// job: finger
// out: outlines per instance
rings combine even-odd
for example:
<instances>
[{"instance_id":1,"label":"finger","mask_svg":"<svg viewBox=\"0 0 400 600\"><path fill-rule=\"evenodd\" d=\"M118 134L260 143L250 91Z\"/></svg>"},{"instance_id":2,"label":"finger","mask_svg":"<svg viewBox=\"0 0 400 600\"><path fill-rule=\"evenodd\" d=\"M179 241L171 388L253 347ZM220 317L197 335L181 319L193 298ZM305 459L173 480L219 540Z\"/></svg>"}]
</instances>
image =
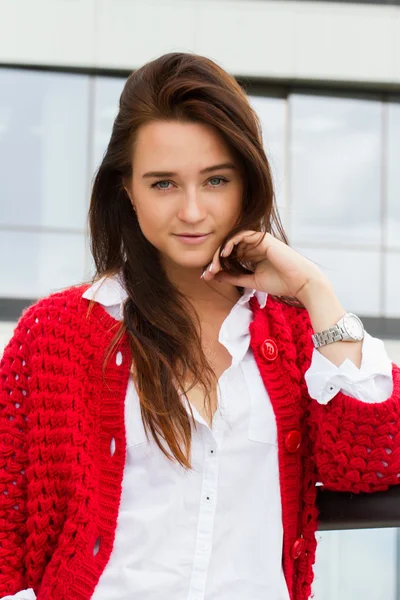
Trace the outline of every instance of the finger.
<instances>
[{"instance_id":1,"label":"finger","mask_svg":"<svg viewBox=\"0 0 400 600\"><path fill-rule=\"evenodd\" d=\"M237 234L226 243L224 248L219 247L215 253L212 260L208 266L203 272L200 277L208 281L214 278L216 274L222 271L220 256L226 257L230 255L234 247L238 245L238 255L240 245L240 255L244 258L252 259L254 254L249 255L249 251L256 247L265 234L264 233L251 230L244 230ZM257 257L264 258L257 250L253 257Z\"/></svg>"},{"instance_id":2,"label":"finger","mask_svg":"<svg viewBox=\"0 0 400 600\"><path fill-rule=\"evenodd\" d=\"M237 242L235 243L234 241L230 240L231 241L227 242L222 250L220 255L224 257L228 257L231 253L233 249Z\"/></svg>"},{"instance_id":3,"label":"finger","mask_svg":"<svg viewBox=\"0 0 400 600\"><path fill-rule=\"evenodd\" d=\"M235 245L242 243L247 243L247 238L255 235L258 236L261 234L258 232L247 230L249 231L243 231L238 234L231 239L229 243L230 247L229 253L225 253L221 247L218 248L214 254L213 258L208 268L204 273L204 278L209 279L222 270L222 268L220 260L220 256L227 256L232 250Z\"/></svg>"},{"instance_id":4,"label":"finger","mask_svg":"<svg viewBox=\"0 0 400 600\"><path fill-rule=\"evenodd\" d=\"M221 248L218 247L213 256L212 260L203 272L201 278L207 280L211 280L216 274L222 270L222 267L220 261L220 252Z\"/></svg>"},{"instance_id":5,"label":"finger","mask_svg":"<svg viewBox=\"0 0 400 600\"><path fill-rule=\"evenodd\" d=\"M222 250L222 256L225 257L229 256L233 249L235 245L244 244L248 244L252 246L257 244L264 234L262 232L250 231L243 231L238 234L232 238L227 242Z\"/></svg>"},{"instance_id":6,"label":"finger","mask_svg":"<svg viewBox=\"0 0 400 600\"><path fill-rule=\"evenodd\" d=\"M261 247L259 243L256 244L252 243L250 244L243 241L238 243L235 256L236 258L255 263L255 264L266 259L267 257L267 248L264 243Z\"/></svg>"}]
</instances>

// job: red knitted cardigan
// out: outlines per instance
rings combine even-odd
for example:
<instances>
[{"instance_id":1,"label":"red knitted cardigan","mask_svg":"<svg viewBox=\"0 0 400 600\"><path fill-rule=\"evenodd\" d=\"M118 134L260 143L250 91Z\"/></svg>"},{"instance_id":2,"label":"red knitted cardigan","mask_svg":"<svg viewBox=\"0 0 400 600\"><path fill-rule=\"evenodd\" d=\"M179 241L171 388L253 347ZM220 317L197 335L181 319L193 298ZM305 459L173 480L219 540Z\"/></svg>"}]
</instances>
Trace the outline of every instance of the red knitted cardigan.
<instances>
[{"instance_id":1,"label":"red knitted cardigan","mask_svg":"<svg viewBox=\"0 0 400 600\"><path fill-rule=\"evenodd\" d=\"M33 588L39 600L89 600L110 556L114 541L125 459L124 401L131 363L128 339L124 336L108 361L103 381L102 368L105 352L119 324L97 302L88 316L89 301L82 298L86 285L71 288L42 299L24 312L4 353L0 365L0 597L29 587ZM283 566L291 600L305 600L310 597L316 546L315 535L317 519L315 482L321 481L327 489L357 492L383 490L400 480L400 368L393 364L394 389L392 397L383 403L367 404L340 393L325 407L308 397L304 374L310 364L312 354L311 325L307 311L286 305L269 296L266 307L261 310L255 297L251 301L254 319L250 327L253 354L272 403L277 423L284 540L283 549ZM278 353L275 360L268 360L264 340L274 340ZM122 364L115 359L118 351L122 354ZM110 443L114 439L115 451L111 456Z\"/></svg>"}]
</instances>

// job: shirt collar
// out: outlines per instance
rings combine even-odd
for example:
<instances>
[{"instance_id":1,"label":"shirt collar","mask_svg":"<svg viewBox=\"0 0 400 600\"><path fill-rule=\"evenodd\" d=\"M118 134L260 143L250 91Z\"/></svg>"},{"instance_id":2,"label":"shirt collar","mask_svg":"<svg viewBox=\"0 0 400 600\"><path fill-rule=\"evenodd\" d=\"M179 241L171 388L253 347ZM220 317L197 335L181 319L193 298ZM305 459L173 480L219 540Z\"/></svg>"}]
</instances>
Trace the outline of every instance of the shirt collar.
<instances>
[{"instance_id":1,"label":"shirt collar","mask_svg":"<svg viewBox=\"0 0 400 600\"><path fill-rule=\"evenodd\" d=\"M232 365L237 366L245 355L249 347L250 341L250 337L249 326L253 319L253 315L249 302L254 295L257 298L260 308L265 308L267 301L267 293L248 288L244 288L244 292L231 310L229 314L224 321L219 332L219 342L224 345L232 356ZM108 308L110 313L120 321L123 317L123 305L128 296L123 284L123 278L121 273L110 276L104 276L96 282L84 292L83 297L89 300L93 300Z\"/></svg>"},{"instance_id":2,"label":"shirt collar","mask_svg":"<svg viewBox=\"0 0 400 600\"><path fill-rule=\"evenodd\" d=\"M86 299L93 300L104 306L113 306L123 304L128 297L128 295L123 285L123 281L122 274L116 274L112 276L104 276L89 287L84 293L82 297ZM244 292L237 302L235 306L243 306L247 304L253 296L256 296L261 309L265 307L267 300L267 293L244 287Z\"/></svg>"},{"instance_id":3,"label":"shirt collar","mask_svg":"<svg viewBox=\"0 0 400 600\"><path fill-rule=\"evenodd\" d=\"M122 274L116 274L111 276L104 276L89 287L84 293L82 297L89 300L93 300L105 307L118 306L122 307L123 304L128 297L128 295L123 285Z\"/></svg>"},{"instance_id":4,"label":"shirt collar","mask_svg":"<svg viewBox=\"0 0 400 600\"><path fill-rule=\"evenodd\" d=\"M261 309L264 308L267 302L267 292L258 291L254 289L248 288L244 288L244 292L240 299L239 299L237 304L242 306L249 302L254 295L257 299Z\"/></svg>"}]
</instances>

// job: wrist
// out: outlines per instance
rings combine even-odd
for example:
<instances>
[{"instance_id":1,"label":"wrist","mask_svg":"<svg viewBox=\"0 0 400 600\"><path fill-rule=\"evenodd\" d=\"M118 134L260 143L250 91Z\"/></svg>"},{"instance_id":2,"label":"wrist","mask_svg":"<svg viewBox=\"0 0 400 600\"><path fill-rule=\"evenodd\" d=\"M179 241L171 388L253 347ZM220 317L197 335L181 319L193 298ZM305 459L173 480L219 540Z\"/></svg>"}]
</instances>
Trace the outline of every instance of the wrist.
<instances>
[{"instance_id":1,"label":"wrist","mask_svg":"<svg viewBox=\"0 0 400 600\"><path fill-rule=\"evenodd\" d=\"M332 285L326 278L321 280L308 282L297 296L308 311L312 327L315 333L320 333L328 329L334 325L343 317L346 312L336 296ZM348 358L352 361L357 368L360 368L362 361L362 341L354 343L349 343L345 341L341 341L320 347L318 351L334 364L338 367Z\"/></svg>"},{"instance_id":2,"label":"wrist","mask_svg":"<svg viewBox=\"0 0 400 600\"><path fill-rule=\"evenodd\" d=\"M324 278L319 280L312 280L305 285L297 297L307 309L314 332L318 333L330 328L340 320L346 312L336 295L332 285L329 280Z\"/></svg>"},{"instance_id":3,"label":"wrist","mask_svg":"<svg viewBox=\"0 0 400 600\"><path fill-rule=\"evenodd\" d=\"M330 280L322 276L318 279L312 279L307 282L296 295L297 299L302 302L307 309L307 305L312 303L315 299L315 297L318 297L322 294L334 293L333 287Z\"/></svg>"}]
</instances>

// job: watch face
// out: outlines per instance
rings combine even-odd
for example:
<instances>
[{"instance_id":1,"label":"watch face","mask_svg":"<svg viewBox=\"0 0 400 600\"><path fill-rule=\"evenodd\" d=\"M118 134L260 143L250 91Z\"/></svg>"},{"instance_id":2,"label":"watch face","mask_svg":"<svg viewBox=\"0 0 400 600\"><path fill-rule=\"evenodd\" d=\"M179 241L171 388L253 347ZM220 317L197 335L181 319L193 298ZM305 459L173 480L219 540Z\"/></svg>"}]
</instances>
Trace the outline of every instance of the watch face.
<instances>
[{"instance_id":1,"label":"watch face","mask_svg":"<svg viewBox=\"0 0 400 600\"><path fill-rule=\"evenodd\" d=\"M344 325L347 332L351 337L357 340L363 339L364 328L360 319L356 315L350 314L345 317L344 321Z\"/></svg>"}]
</instances>

